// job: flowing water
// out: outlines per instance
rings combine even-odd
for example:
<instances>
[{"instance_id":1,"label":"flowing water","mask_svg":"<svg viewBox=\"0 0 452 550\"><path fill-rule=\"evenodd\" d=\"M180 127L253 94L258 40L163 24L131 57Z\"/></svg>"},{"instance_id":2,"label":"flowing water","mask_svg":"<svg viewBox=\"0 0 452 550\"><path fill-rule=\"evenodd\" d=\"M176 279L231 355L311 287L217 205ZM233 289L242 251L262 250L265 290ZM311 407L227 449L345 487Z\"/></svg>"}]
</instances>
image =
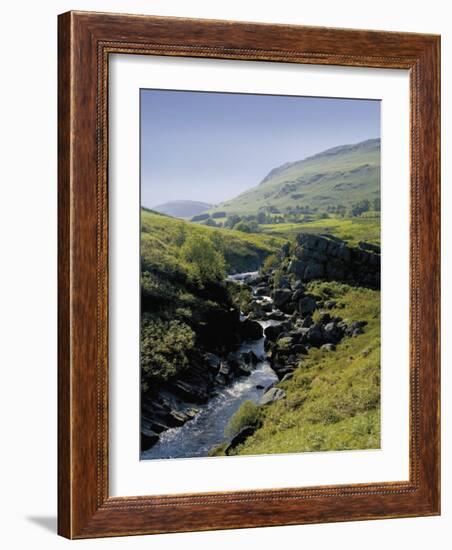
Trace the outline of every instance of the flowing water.
<instances>
[{"instance_id":1,"label":"flowing water","mask_svg":"<svg viewBox=\"0 0 452 550\"><path fill-rule=\"evenodd\" d=\"M256 341L245 342L239 347L239 352L253 351L259 359L259 361L249 376L243 376L234 380L231 384L219 390L217 394L202 408L195 418L187 422L183 426L167 430L161 434L158 442L148 450L142 453L141 459L155 459L201 457L205 457L212 448L225 441L224 430L230 419L244 401L249 400L257 402L269 386L275 383L278 379L265 357L264 346L265 336ZM232 275L230 278L239 281L256 274L255 273ZM277 324L277 321L258 321L264 329L271 324Z\"/></svg>"}]
</instances>

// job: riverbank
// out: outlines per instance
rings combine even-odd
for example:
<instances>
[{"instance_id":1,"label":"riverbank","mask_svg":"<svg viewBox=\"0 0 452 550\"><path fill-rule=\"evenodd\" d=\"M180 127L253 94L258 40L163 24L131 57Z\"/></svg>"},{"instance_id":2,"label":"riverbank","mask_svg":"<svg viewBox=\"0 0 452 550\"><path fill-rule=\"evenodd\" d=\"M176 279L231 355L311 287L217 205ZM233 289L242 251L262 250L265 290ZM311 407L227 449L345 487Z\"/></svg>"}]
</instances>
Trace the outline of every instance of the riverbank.
<instances>
[{"instance_id":1,"label":"riverbank","mask_svg":"<svg viewBox=\"0 0 452 550\"><path fill-rule=\"evenodd\" d=\"M190 264L178 263L179 274L172 278L173 294L160 309L157 318L152 310L143 314L142 344L148 342L149 355L142 353L143 371L151 374L142 386L142 459L177 458L199 456L374 448L379 445L379 274L380 258L378 246L364 242L353 248L334 236L299 235L294 242L285 244L272 256L267 257L260 271L230 275L224 280L218 280L222 260L210 240L186 240L179 254L183 261L188 243L196 259L194 275ZM360 357L351 365L345 355L349 349ZM159 288L153 291L153 303L161 297L162 283ZM357 430L349 429L345 439L338 434L350 424ZM196 273L208 274L201 283ZM187 269L187 275L180 276L180 269ZM187 290L192 294L191 302L187 300ZM159 331L148 334L149 327ZM318 417L312 412L320 407ZM190 304L189 310L181 304Z\"/></svg>"}]
</instances>

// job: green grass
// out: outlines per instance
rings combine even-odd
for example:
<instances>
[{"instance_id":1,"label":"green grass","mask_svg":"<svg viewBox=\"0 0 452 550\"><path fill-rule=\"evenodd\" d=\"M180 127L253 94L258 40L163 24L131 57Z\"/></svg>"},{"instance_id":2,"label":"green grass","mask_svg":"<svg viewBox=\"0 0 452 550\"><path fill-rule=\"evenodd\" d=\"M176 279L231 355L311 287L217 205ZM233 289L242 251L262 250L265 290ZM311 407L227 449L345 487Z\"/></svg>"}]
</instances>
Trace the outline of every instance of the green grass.
<instances>
[{"instance_id":1,"label":"green grass","mask_svg":"<svg viewBox=\"0 0 452 550\"><path fill-rule=\"evenodd\" d=\"M302 207L324 211L327 207L340 205L347 207L364 199L371 201L380 196L380 140L370 140L353 146L342 146L333 151L326 151L300 161L292 162L272 170L264 180L240 195L213 208L209 212L224 211L228 214L256 214L260 208L277 207L281 212L286 211L288 207Z\"/></svg>"},{"instance_id":2,"label":"green grass","mask_svg":"<svg viewBox=\"0 0 452 550\"><path fill-rule=\"evenodd\" d=\"M285 399L264 407L260 407L259 416L261 427L232 453L241 455L362 449L380 448L380 293L369 289L355 288L337 283L316 283L310 285L310 292L331 297L331 291L339 306L332 312L348 320L368 320L364 334L351 338L344 338L334 353L313 348L301 361L291 380L277 384L288 393Z\"/></svg>"},{"instance_id":3,"label":"green grass","mask_svg":"<svg viewBox=\"0 0 452 550\"><path fill-rule=\"evenodd\" d=\"M377 244L380 244L380 218L375 218L358 217L354 218L337 218L321 219L310 222L302 223L292 223L270 224L260 225L261 229L264 234L283 237L289 239L302 232L316 234L329 233L347 241L351 244L356 244L360 241L364 241Z\"/></svg>"},{"instance_id":4,"label":"green grass","mask_svg":"<svg viewBox=\"0 0 452 550\"><path fill-rule=\"evenodd\" d=\"M287 240L282 236L262 234L250 234L227 229L217 229L194 223L188 222L142 209L141 214L141 254L143 263L153 267L161 265L163 269L172 272L178 272L181 263L177 253L190 235L197 235L211 238L216 246L224 255L227 271L234 272L257 270L264 258L275 251Z\"/></svg>"}]
</instances>

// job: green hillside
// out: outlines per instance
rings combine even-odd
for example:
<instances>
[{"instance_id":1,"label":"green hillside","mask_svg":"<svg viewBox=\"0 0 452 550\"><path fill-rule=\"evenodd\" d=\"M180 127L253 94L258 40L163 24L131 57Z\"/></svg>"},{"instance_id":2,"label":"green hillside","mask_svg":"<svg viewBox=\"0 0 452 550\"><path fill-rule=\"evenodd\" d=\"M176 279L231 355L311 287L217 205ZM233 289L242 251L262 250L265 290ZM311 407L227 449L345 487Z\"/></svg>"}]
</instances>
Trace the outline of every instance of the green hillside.
<instances>
[{"instance_id":1,"label":"green hillside","mask_svg":"<svg viewBox=\"0 0 452 550\"><path fill-rule=\"evenodd\" d=\"M226 265L226 271L231 273L257 270L267 256L271 254L287 241L284 237L261 234L250 234L228 229L217 229L184 221L142 208L141 213L141 255L143 264L154 268L159 267L163 272L166 268L171 271L180 269L179 250L190 236L204 237L214 242L216 249L223 254Z\"/></svg>"},{"instance_id":2,"label":"green hillside","mask_svg":"<svg viewBox=\"0 0 452 550\"><path fill-rule=\"evenodd\" d=\"M299 161L285 164L271 171L260 184L252 188L233 199L217 206L209 212L222 211L229 215L233 213L241 215L255 214L260 210L271 212L282 212L314 210L325 211L329 208L340 206L348 208L362 200L369 200L371 205L380 198L380 139L370 139L357 144L336 147Z\"/></svg>"}]
</instances>

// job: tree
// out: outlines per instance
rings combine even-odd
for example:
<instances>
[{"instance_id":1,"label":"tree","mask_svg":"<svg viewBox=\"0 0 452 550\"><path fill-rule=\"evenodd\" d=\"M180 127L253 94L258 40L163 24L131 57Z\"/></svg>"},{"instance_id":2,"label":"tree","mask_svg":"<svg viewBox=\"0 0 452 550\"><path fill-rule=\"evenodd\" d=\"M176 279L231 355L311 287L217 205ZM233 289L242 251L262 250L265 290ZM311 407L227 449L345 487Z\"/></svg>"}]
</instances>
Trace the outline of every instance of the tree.
<instances>
[{"instance_id":1,"label":"tree","mask_svg":"<svg viewBox=\"0 0 452 550\"><path fill-rule=\"evenodd\" d=\"M364 199L352 205L351 210L351 215L354 216L359 216L364 212L365 212L369 211L370 207L370 201L366 199Z\"/></svg>"},{"instance_id":2,"label":"tree","mask_svg":"<svg viewBox=\"0 0 452 550\"><path fill-rule=\"evenodd\" d=\"M263 211L259 211L257 215L257 222L260 224L265 224L267 220L267 216L265 212Z\"/></svg>"},{"instance_id":3,"label":"tree","mask_svg":"<svg viewBox=\"0 0 452 550\"><path fill-rule=\"evenodd\" d=\"M381 201L380 197L377 197L373 199L373 210L378 211L382 210L381 209Z\"/></svg>"},{"instance_id":4,"label":"tree","mask_svg":"<svg viewBox=\"0 0 452 550\"><path fill-rule=\"evenodd\" d=\"M346 208L344 205L341 204L337 206L336 211L339 216L344 217L345 217L347 209Z\"/></svg>"},{"instance_id":5,"label":"tree","mask_svg":"<svg viewBox=\"0 0 452 550\"><path fill-rule=\"evenodd\" d=\"M236 214L230 214L232 215L228 216L225 222L224 226L232 229L237 223L241 221L241 217Z\"/></svg>"},{"instance_id":6,"label":"tree","mask_svg":"<svg viewBox=\"0 0 452 550\"><path fill-rule=\"evenodd\" d=\"M255 221L244 221L242 220L235 225L234 228L236 230L247 233L255 233L260 231L259 224Z\"/></svg>"},{"instance_id":7,"label":"tree","mask_svg":"<svg viewBox=\"0 0 452 550\"><path fill-rule=\"evenodd\" d=\"M222 253L216 249L212 241L206 236L196 234L192 234L186 240L180 250L181 258L187 263L189 270L195 278L200 284L217 281L224 279L225 275L226 264Z\"/></svg>"},{"instance_id":8,"label":"tree","mask_svg":"<svg viewBox=\"0 0 452 550\"><path fill-rule=\"evenodd\" d=\"M206 213L201 213L203 214L199 214L192 217L191 220L192 222L207 220L210 216L210 214Z\"/></svg>"}]
</instances>

